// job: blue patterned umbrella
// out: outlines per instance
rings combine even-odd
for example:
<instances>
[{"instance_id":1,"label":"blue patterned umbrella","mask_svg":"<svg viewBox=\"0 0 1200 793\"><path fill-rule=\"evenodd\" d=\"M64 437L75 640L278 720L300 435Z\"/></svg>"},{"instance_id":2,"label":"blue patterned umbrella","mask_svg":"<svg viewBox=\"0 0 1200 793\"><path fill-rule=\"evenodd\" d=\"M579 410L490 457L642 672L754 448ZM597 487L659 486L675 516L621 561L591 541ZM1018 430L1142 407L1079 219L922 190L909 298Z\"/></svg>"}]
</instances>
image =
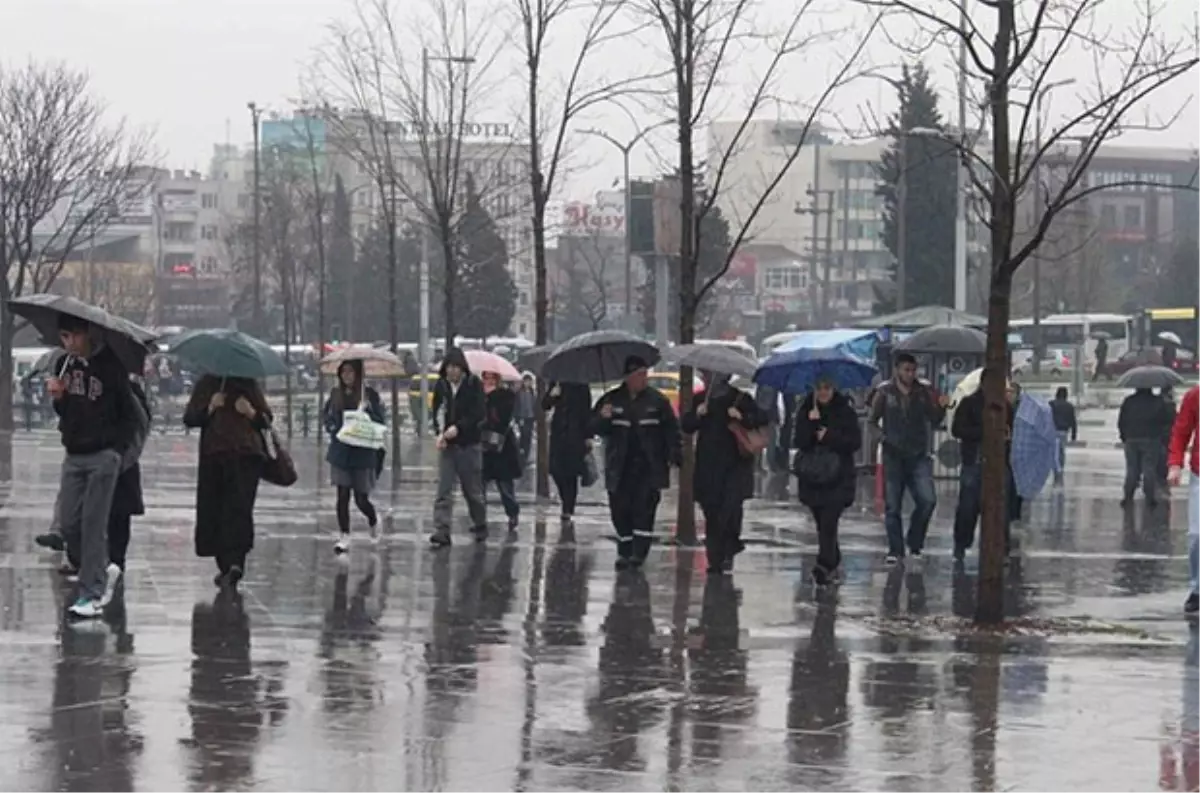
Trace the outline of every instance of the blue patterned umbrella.
<instances>
[{"instance_id":1,"label":"blue patterned umbrella","mask_svg":"<svg viewBox=\"0 0 1200 793\"><path fill-rule=\"evenodd\" d=\"M1021 396L1013 422L1011 454L1011 463L1014 481L1018 494L1025 499L1033 498L1041 491L1050 474L1058 467L1057 447L1058 439L1049 404L1041 398L1031 394Z\"/></svg>"},{"instance_id":2,"label":"blue patterned umbrella","mask_svg":"<svg viewBox=\"0 0 1200 793\"><path fill-rule=\"evenodd\" d=\"M756 383L769 386L783 393L792 394L806 393L820 378L829 377L839 388L848 389L869 387L877 371L875 364L875 350L878 340L876 332L856 328L803 332L777 350L773 355L760 365L754 377Z\"/></svg>"}]
</instances>

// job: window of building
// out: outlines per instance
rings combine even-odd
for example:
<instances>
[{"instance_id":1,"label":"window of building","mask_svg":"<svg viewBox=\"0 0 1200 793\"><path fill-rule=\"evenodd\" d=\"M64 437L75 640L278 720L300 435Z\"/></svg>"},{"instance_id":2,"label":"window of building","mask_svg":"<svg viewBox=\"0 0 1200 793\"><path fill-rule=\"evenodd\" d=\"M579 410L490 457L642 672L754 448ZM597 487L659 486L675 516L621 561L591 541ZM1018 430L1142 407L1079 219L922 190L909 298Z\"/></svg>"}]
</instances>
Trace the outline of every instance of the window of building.
<instances>
[{"instance_id":1,"label":"window of building","mask_svg":"<svg viewBox=\"0 0 1200 793\"><path fill-rule=\"evenodd\" d=\"M239 210L246 210L250 207L251 199L250 195L246 193L240 193L237 198L237 206Z\"/></svg>"},{"instance_id":2,"label":"window of building","mask_svg":"<svg viewBox=\"0 0 1200 793\"><path fill-rule=\"evenodd\" d=\"M1117 223L1117 210L1115 205L1106 203L1102 205L1101 210L1100 224L1102 229L1112 229L1116 227Z\"/></svg>"},{"instance_id":3,"label":"window of building","mask_svg":"<svg viewBox=\"0 0 1200 793\"><path fill-rule=\"evenodd\" d=\"M201 259L200 269L202 273L209 274L215 274L218 270L218 262L215 256L206 256Z\"/></svg>"},{"instance_id":4,"label":"window of building","mask_svg":"<svg viewBox=\"0 0 1200 793\"><path fill-rule=\"evenodd\" d=\"M217 209L217 195L214 193L204 193L202 196L202 208L207 209Z\"/></svg>"},{"instance_id":5,"label":"window of building","mask_svg":"<svg viewBox=\"0 0 1200 793\"><path fill-rule=\"evenodd\" d=\"M191 242L194 238L194 224L182 222L168 222L163 231L163 239L170 241Z\"/></svg>"},{"instance_id":6,"label":"window of building","mask_svg":"<svg viewBox=\"0 0 1200 793\"><path fill-rule=\"evenodd\" d=\"M1142 227L1142 217L1141 206L1137 205L1128 205L1123 208L1123 228L1126 230L1140 230Z\"/></svg>"},{"instance_id":7,"label":"window of building","mask_svg":"<svg viewBox=\"0 0 1200 793\"><path fill-rule=\"evenodd\" d=\"M206 225L201 228L201 238L205 240L216 240L218 237L218 227L214 225Z\"/></svg>"},{"instance_id":8,"label":"window of building","mask_svg":"<svg viewBox=\"0 0 1200 793\"><path fill-rule=\"evenodd\" d=\"M766 288L772 290L797 290L805 288L807 279L801 267L789 265L789 266L769 268L766 272Z\"/></svg>"}]
</instances>

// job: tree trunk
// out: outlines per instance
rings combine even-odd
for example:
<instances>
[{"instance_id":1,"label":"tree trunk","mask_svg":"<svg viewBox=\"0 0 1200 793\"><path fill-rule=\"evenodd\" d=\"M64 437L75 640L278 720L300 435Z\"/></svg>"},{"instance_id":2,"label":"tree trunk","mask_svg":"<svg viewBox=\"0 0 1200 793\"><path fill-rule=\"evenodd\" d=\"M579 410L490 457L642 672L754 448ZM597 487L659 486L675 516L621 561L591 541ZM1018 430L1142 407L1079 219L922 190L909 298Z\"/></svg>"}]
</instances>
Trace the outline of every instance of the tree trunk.
<instances>
[{"instance_id":1,"label":"tree trunk","mask_svg":"<svg viewBox=\"0 0 1200 793\"><path fill-rule=\"evenodd\" d=\"M398 264L396 235L397 229L395 186L394 178L391 185L390 206L387 214L388 236L388 271L389 293L388 326L390 352L394 355L398 353L399 330L397 279L397 270ZM400 413L399 378L390 378L390 412L392 427L391 436L392 480L394 486L398 484L401 471L399 419Z\"/></svg>"},{"instance_id":2,"label":"tree trunk","mask_svg":"<svg viewBox=\"0 0 1200 793\"><path fill-rule=\"evenodd\" d=\"M678 293L680 326L678 344L689 344L694 341L696 310L697 252L696 179L694 159L691 90L691 66L689 62L685 80L689 90L681 92L679 109L680 207L680 238L679 242L680 270ZM695 460L692 436L685 436L682 445L682 458L679 471L676 540L683 544L695 544L697 540L693 483ZM691 367L680 367L679 404L681 415L691 409L694 386L694 373ZM689 18L685 23L690 34L692 22Z\"/></svg>"},{"instance_id":3,"label":"tree trunk","mask_svg":"<svg viewBox=\"0 0 1200 793\"><path fill-rule=\"evenodd\" d=\"M548 330L547 326L548 304L547 275L545 244L545 209L548 200L541 159L540 118L538 102L538 59L531 59L528 92L528 106L530 130L529 145L532 201L533 205L532 230L534 243L535 285L535 340L537 345L548 344ZM536 451L535 474L537 495L542 498L549 498L548 455L548 440L546 412L539 408L536 412ZM539 407L547 389L540 375L536 380Z\"/></svg>"},{"instance_id":4,"label":"tree trunk","mask_svg":"<svg viewBox=\"0 0 1200 793\"><path fill-rule=\"evenodd\" d=\"M14 374L13 357L13 342L15 334L15 317L7 306L8 288L0 291L5 302L0 308L0 432L11 432L13 428L13 378Z\"/></svg>"},{"instance_id":5,"label":"tree trunk","mask_svg":"<svg viewBox=\"0 0 1200 793\"><path fill-rule=\"evenodd\" d=\"M443 230L442 248L443 260L443 313L445 344L446 352L453 347L456 334L455 320L454 289L456 285L456 271L454 270L453 253L448 234Z\"/></svg>"}]
</instances>

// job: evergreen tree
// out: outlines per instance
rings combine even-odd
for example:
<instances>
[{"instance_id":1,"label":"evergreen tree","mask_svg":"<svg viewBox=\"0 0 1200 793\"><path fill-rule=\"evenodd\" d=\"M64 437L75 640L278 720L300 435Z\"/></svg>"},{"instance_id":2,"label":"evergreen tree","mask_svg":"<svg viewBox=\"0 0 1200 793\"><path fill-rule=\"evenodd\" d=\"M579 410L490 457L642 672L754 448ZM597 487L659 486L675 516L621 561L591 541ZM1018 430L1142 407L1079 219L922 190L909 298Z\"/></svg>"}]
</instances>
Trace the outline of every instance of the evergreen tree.
<instances>
[{"instance_id":1,"label":"evergreen tree","mask_svg":"<svg viewBox=\"0 0 1200 793\"><path fill-rule=\"evenodd\" d=\"M381 341L389 338L388 254L387 225L381 221L373 224L360 246L355 268L354 299L351 308L354 340L362 342ZM418 277L419 255L419 240L415 234L406 232L397 240L397 282L405 287L398 291L399 339L417 341L419 329L419 291L416 287Z\"/></svg>"},{"instance_id":2,"label":"evergreen tree","mask_svg":"<svg viewBox=\"0 0 1200 793\"><path fill-rule=\"evenodd\" d=\"M925 305L954 306L954 236L957 153L951 141L931 135L913 135L912 130L945 130L936 94L924 64L904 68L898 87L899 110L889 119L889 133L894 142L882 157L878 169L879 184L877 191L884 199L884 244L894 257L888 285L876 291L875 314L890 313L898 309L899 214L900 179L902 167L904 174L905 266L904 309Z\"/></svg>"},{"instance_id":3,"label":"evergreen tree","mask_svg":"<svg viewBox=\"0 0 1200 793\"><path fill-rule=\"evenodd\" d=\"M338 340L353 340L357 338L357 328L355 320L355 303L360 296L356 294L354 287L357 274L357 261L352 233L351 206L341 176L337 175L335 181L327 255L327 311L331 337Z\"/></svg>"},{"instance_id":4,"label":"evergreen tree","mask_svg":"<svg viewBox=\"0 0 1200 793\"><path fill-rule=\"evenodd\" d=\"M493 219L483 205L473 179L468 177L466 198L463 215L458 225L459 251L455 290L455 332L467 337L477 338L508 333L515 310L516 289L508 269L508 253L506 244Z\"/></svg>"}]
</instances>

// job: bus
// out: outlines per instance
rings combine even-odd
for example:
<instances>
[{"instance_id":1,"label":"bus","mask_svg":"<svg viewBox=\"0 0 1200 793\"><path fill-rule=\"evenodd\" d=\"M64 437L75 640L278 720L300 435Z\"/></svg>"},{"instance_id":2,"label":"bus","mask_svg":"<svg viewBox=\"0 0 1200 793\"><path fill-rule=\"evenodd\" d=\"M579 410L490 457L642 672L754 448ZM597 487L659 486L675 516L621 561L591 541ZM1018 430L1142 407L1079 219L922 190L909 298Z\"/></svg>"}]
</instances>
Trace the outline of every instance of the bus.
<instances>
[{"instance_id":1,"label":"bus","mask_svg":"<svg viewBox=\"0 0 1200 793\"><path fill-rule=\"evenodd\" d=\"M1042 345L1048 349L1068 349L1078 347L1083 348L1085 362L1094 364L1096 340L1101 333L1108 341L1107 361L1114 361L1134 347L1134 324L1132 315L1107 313L1083 313L1079 314L1051 314L1039 320ZM1010 331L1019 334L1025 345L1034 343L1034 323L1031 318L1011 320L1009 325Z\"/></svg>"},{"instance_id":2,"label":"bus","mask_svg":"<svg viewBox=\"0 0 1200 793\"><path fill-rule=\"evenodd\" d=\"M1161 334L1167 332L1173 333L1179 338L1182 347L1194 352L1197 350L1198 332L1198 320L1200 309L1196 306L1169 308L1149 308L1138 313L1136 325L1136 346L1141 348L1162 346Z\"/></svg>"}]
</instances>

